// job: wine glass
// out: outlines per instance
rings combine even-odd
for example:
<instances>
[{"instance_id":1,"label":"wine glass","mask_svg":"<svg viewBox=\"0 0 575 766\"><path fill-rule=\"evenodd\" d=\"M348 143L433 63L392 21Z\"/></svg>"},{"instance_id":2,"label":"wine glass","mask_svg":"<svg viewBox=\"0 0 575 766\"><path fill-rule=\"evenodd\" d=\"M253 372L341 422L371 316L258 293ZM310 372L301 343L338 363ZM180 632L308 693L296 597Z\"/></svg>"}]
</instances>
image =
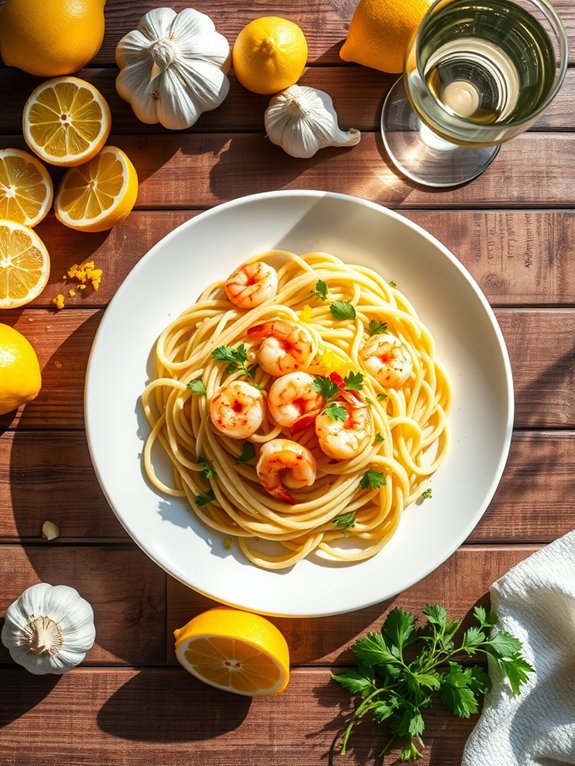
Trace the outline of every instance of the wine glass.
<instances>
[{"instance_id":1,"label":"wine glass","mask_svg":"<svg viewBox=\"0 0 575 766\"><path fill-rule=\"evenodd\" d=\"M411 180L430 187L450 187L469 181L481 174L495 158L502 144L528 128L555 97L565 77L568 62L566 29L548 0L437 0L429 9L412 39L406 53L404 75L390 90L382 111L381 126L384 145L395 166Z\"/></svg>"}]
</instances>

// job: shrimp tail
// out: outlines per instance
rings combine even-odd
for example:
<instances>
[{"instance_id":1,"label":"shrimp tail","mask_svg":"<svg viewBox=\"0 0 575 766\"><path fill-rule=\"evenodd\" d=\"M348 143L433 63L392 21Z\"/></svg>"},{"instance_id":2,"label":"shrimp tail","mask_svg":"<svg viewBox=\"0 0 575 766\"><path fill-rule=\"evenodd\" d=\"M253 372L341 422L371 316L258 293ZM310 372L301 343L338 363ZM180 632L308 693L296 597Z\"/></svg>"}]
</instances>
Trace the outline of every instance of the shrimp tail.
<instances>
[{"instance_id":1,"label":"shrimp tail","mask_svg":"<svg viewBox=\"0 0 575 766\"><path fill-rule=\"evenodd\" d=\"M367 403L364 397L359 391L355 390L342 390L341 393L342 398L351 405L355 407L367 407Z\"/></svg>"},{"instance_id":2,"label":"shrimp tail","mask_svg":"<svg viewBox=\"0 0 575 766\"><path fill-rule=\"evenodd\" d=\"M272 322L265 322L253 326L249 328L247 332L248 336L259 337L259 338L268 337L272 331L271 326Z\"/></svg>"},{"instance_id":3,"label":"shrimp tail","mask_svg":"<svg viewBox=\"0 0 575 766\"><path fill-rule=\"evenodd\" d=\"M295 505L297 501L293 497L283 486L281 486L276 488L272 491L268 490L272 495L278 499L283 501L291 505Z\"/></svg>"}]
</instances>

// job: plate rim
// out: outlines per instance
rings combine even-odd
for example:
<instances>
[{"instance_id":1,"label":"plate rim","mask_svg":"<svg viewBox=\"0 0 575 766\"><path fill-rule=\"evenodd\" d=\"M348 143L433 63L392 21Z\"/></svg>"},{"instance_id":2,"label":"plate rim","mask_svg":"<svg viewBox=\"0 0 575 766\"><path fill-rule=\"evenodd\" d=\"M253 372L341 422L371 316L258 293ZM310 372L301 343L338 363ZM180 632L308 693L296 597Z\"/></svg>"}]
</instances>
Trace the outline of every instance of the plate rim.
<instances>
[{"instance_id":1,"label":"plate rim","mask_svg":"<svg viewBox=\"0 0 575 766\"><path fill-rule=\"evenodd\" d=\"M165 235L146 252L131 269L115 292L104 312L93 340L86 367L84 390L84 424L89 455L99 486L115 516L129 536L148 557L167 574L192 590L216 602L235 608L276 617L297 618L325 617L354 612L396 597L427 577L450 558L460 547L480 521L490 504L497 489L507 462L512 441L514 419L515 399L512 369L508 351L503 334L491 305L473 276L451 250L432 234L397 211L376 202L352 195L320 190L273 190L239 197L216 205L183 222ZM416 576L408 577L401 590L383 598L371 598L350 608L323 611L283 612L269 611L228 601L187 582L170 568L169 560L151 552L124 520L112 502L105 485L94 453L93 440L94 436L90 426L89 399L93 379L92 362L111 317L110 308L120 301L131 279L155 253L183 229L193 226L196 221L208 218L222 210L273 198L293 198L332 199L366 207L400 222L433 244L462 276L478 298L491 326L502 360L507 395L505 405L506 411L505 434L496 469L485 495L484 501L473 515L461 533L455 538Z\"/></svg>"}]
</instances>

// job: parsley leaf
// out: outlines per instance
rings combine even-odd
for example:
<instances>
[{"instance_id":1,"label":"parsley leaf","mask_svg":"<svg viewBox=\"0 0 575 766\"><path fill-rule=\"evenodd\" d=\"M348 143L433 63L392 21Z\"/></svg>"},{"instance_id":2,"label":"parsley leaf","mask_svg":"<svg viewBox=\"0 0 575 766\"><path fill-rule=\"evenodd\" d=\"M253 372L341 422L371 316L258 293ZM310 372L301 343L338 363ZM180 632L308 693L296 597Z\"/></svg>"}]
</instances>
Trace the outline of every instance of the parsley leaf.
<instances>
[{"instance_id":1,"label":"parsley leaf","mask_svg":"<svg viewBox=\"0 0 575 766\"><path fill-rule=\"evenodd\" d=\"M377 393L376 397L378 401L385 401L388 397L389 396L385 393L382 392L378 393Z\"/></svg>"},{"instance_id":2,"label":"parsley leaf","mask_svg":"<svg viewBox=\"0 0 575 766\"><path fill-rule=\"evenodd\" d=\"M375 489L379 489L386 484L386 478L384 474L374 470L370 469L365 472L360 481L360 489L367 489L372 488Z\"/></svg>"},{"instance_id":3,"label":"parsley leaf","mask_svg":"<svg viewBox=\"0 0 575 766\"><path fill-rule=\"evenodd\" d=\"M256 367L255 365L247 366L247 362L248 358L246 344L241 344L235 349L225 346L219 346L212 352L212 356L215 360L228 362L226 369L227 374L231 374L237 370L244 375L251 377Z\"/></svg>"},{"instance_id":4,"label":"parsley leaf","mask_svg":"<svg viewBox=\"0 0 575 766\"><path fill-rule=\"evenodd\" d=\"M215 471L208 460L201 458L197 462L202 466L201 470L201 474L204 479L208 481L217 475Z\"/></svg>"},{"instance_id":5,"label":"parsley leaf","mask_svg":"<svg viewBox=\"0 0 575 766\"><path fill-rule=\"evenodd\" d=\"M255 455L255 449L254 444L248 441L244 441L242 446L242 450L240 455L234 458L234 463L239 464L246 463L254 459Z\"/></svg>"},{"instance_id":6,"label":"parsley leaf","mask_svg":"<svg viewBox=\"0 0 575 766\"><path fill-rule=\"evenodd\" d=\"M422 500L431 499L432 495L432 488L428 488L422 492L420 496L421 501Z\"/></svg>"},{"instance_id":7,"label":"parsley leaf","mask_svg":"<svg viewBox=\"0 0 575 766\"><path fill-rule=\"evenodd\" d=\"M375 444L379 444L383 442L385 440L384 439L383 435L379 432L377 432L375 436L374 441Z\"/></svg>"},{"instance_id":8,"label":"parsley leaf","mask_svg":"<svg viewBox=\"0 0 575 766\"><path fill-rule=\"evenodd\" d=\"M356 522L356 517L355 512L350 512L335 517L332 521L333 525L337 527L341 527L343 531L345 531L354 527Z\"/></svg>"},{"instance_id":9,"label":"parsley leaf","mask_svg":"<svg viewBox=\"0 0 575 766\"><path fill-rule=\"evenodd\" d=\"M344 379L346 389L350 390L354 390L361 391L363 386L364 375L359 372L355 373L350 371Z\"/></svg>"},{"instance_id":10,"label":"parsley leaf","mask_svg":"<svg viewBox=\"0 0 575 766\"><path fill-rule=\"evenodd\" d=\"M341 403L337 402L332 402L325 407L325 413L331 420L340 421L345 421L348 417L348 413L346 408Z\"/></svg>"},{"instance_id":11,"label":"parsley leaf","mask_svg":"<svg viewBox=\"0 0 575 766\"><path fill-rule=\"evenodd\" d=\"M326 301L328 298L328 294L329 290L326 282L322 280L318 280L315 285L315 287L313 291L313 295L322 301Z\"/></svg>"},{"instance_id":12,"label":"parsley leaf","mask_svg":"<svg viewBox=\"0 0 575 766\"><path fill-rule=\"evenodd\" d=\"M356 309L349 301L335 301L330 304L329 308L334 319L339 320L347 320L356 318Z\"/></svg>"},{"instance_id":13,"label":"parsley leaf","mask_svg":"<svg viewBox=\"0 0 575 766\"><path fill-rule=\"evenodd\" d=\"M338 386L328 377L320 376L315 378L312 384L313 388L324 397L326 401L328 400L337 394L339 390Z\"/></svg>"},{"instance_id":14,"label":"parsley leaf","mask_svg":"<svg viewBox=\"0 0 575 766\"><path fill-rule=\"evenodd\" d=\"M204 493L199 495L195 497L195 501L198 506L202 506L206 505L215 500L215 495L211 489L208 493Z\"/></svg>"},{"instance_id":15,"label":"parsley leaf","mask_svg":"<svg viewBox=\"0 0 575 766\"><path fill-rule=\"evenodd\" d=\"M397 287L397 283L395 281L391 280L389 283L391 287L395 288Z\"/></svg>"},{"instance_id":16,"label":"parsley leaf","mask_svg":"<svg viewBox=\"0 0 575 766\"><path fill-rule=\"evenodd\" d=\"M373 319L369 323L369 332L370 336L387 333L388 328L387 323Z\"/></svg>"},{"instance_id":17,"label":"parsley leaf","mask_svg":"<svg viewBox=\"0 0 575 766\"><path fill-rule=\"evenodd\" d=\"M380 632L371 632L357 639L352 648L358 664L332 678L351 694L359 698L343 737L341 753L345 754L352 730L360 719L368 715L388 730L388 742L381 754L387 753L395 744L399 744L399 760L410 761L419 759L424 745L421 736L425 729L425 712L434 705L436 691L442 704L456 716L467 718L478 712L480 696L490 691L491 683L484 667L463 664L459 661L478 653L491 656L506 675L513 693L517 694L533 669L520 653L520 642L504 630L489 638L486 631L496 624L496 618L480 606L474 609L474 621L460 637L461 620L449 620L445 608L439 605L426 605L423 610L427 621L420 627L412 613L396 608L389 613Z\"/></svg>"},{"instance_id":18,"label":"parsley leaf","mask_svg":"<svg viewBox=\"0 0 575 766\"><path fill-rule=\"evenodd\" d=\"M194 379L187 384L187 388L192 391L192 393L200 395L206 395L207 391L205 386L201 379Z\"/></svg>"}]
</instances>

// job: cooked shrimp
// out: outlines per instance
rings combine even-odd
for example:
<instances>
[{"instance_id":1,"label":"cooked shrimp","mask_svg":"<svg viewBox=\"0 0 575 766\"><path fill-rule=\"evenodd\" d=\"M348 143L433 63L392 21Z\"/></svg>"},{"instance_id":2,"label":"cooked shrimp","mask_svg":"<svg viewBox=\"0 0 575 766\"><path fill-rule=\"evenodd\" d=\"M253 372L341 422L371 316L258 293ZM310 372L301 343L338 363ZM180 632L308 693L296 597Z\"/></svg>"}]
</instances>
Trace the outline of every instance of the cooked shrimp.
<instances>
[{"instance_id":1,"label":"cooked shrimp","mask_svg":"<svg viewBox=\"0 0 575 766\"><path fill-rule=\"evenodd\" d=\"M365 344L360 352L366 371L375 377L382 386L389 388L400 388L409 378L412 372L412 362L407 350L400 340L395 336L389 333L372 336Z\"/></svg>"},{"instance_id":2,"label":"cooked shrimp","mask_svg":"<svg viewBox=\"0 0 575 766\"><path fill-rule=\"evenodd\" d=\"M227 297L233 304L240 308L247 309L253 308L272 298L276 295L278 286L278 278L276 270L264 262L259 261L242 265L229 277L224 286Z\"/></svg>"},{"instance_id":3,"label":"cooked shrimp","mask_svg":"<svg viewBox=\"0 0 575 766\"><path fill-rule=\"evenodd\" d=\"M347 396L336 402L345 408L347 415L345 420L332 419L324 410L315 420L315 430L319 445L323 452L330 457L339 460L351 459L359 455L372 438L373 428L368 406L359 396ZM341 392L348 394L354 394L357 392Z\"/></svg>"},{"instance_id":4,"label":"cooked shrimp","mask_svg":"<svg viewBox=\"0 0 575 766\"><path fill-rule=\"evenodd\" d=\"M234 381L229 384L222 386L210 402L209 409L210 417L214 426L223 434L234 439L245 439L255 433L262 423L264 415L264 400L261 391L244 381Z\"/></svg>"},{"instance_id":5,"label":"cooked shrimp","mask_svg":"<svg viewBox=\"0 0 575 766\"><path fill-rule=\"evenodd\" d=\"M313 422L314 416L318 414L324 403L323 396L313 387L314 377L304 372L291 372L275 380L269 391L267 401L270 414L277 425L296 430L302 430Z\"/></svg>"},{"instance_id":6,"label":"cooked shrimp","mask_svg":"<svg viewBox=\"0 0 575 766\"><path fill-rule=\"evenodd\" d=\"M258 361L263 370L274 376L279 377L287 373L307 368L313 356L312 340L307 330L293 322L285 320L274 320L251 327L247 332L250 337L262 339L258 351Z\"/></svg>"},{"instance_id":7,"label":"cooked shrimp","mask_svg":"<svg viewBox=\"0 0 575 766\"><path fill-rule=\"evenodd\" d=\"M296 502L286 488L295 489L313 485L316 477L316 461L312 453L305 447L293 441L285 439L274 439L264 444L261 449L259 459L256 468L257 474L265 490L272 496L291 504Z\"/></svg>"}]
</instances>

